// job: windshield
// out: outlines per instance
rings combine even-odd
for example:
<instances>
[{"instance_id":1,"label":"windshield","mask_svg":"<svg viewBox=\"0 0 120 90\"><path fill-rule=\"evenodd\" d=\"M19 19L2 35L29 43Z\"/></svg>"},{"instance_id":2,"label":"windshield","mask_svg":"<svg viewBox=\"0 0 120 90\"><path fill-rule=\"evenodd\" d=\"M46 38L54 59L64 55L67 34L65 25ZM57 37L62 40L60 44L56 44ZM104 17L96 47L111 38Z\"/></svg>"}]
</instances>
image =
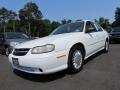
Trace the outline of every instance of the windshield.
<instances>
[{"instance_id":1,"label":"windshield","mask_svg":"<svg viewBox=\"0 0 120 90\"><path fill-rule=\"evenodd\" d=\"M111 32L120 32L120 28L116 28L118 29L115 29Z\"/></svg>"},{"instance_id":2,"label":"windshield","mask_svg":"<svg viewBox=\"0 0 120 90\"><path fill-rule=\"evenodd\" d=\"M28 36L22 33L7 33L6 36L7 39L28 39Z\"/></svg>"},{"instance_id":3,"label":"windshield","mask_svg":"<svg viewBox=\"0 0 120 90\"><path fill-rule=\"evenodd\" d=\"M83 31L84 23L82 22L77 22L75 23L71 23L63 25L55 29L51 34L52 35L61 34L65 33L78 32L82 32Z\"/></svg>"}]
</instances>

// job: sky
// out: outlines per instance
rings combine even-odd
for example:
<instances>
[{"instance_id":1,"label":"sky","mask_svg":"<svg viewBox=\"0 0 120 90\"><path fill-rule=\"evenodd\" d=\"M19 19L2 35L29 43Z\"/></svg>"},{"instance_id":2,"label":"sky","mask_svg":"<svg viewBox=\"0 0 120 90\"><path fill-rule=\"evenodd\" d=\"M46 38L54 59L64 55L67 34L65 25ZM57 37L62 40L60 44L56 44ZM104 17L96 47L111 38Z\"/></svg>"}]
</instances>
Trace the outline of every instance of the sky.
<instances>
[{"instance_id":1,"label":"sky","mask_svg":"<svg viewBox=\"0 0 120 90\"><path fill-rule=\"evenodd\" d=\"M53 21L53 20L55 21L59 21L63 19L69 19L76 20L81 19L90 20L99 19L99 17L104 17L110 20L110 22L114 21L115 11L117 7L120 7L120 0L0 0L0 8L2 7L6 7L7 9L12 10L18 13L18 11L22 8L23 8L26 3L31 1L37 4L42 13L43 13L44 19L49 19Z\"/></svg>"}]
</instances>

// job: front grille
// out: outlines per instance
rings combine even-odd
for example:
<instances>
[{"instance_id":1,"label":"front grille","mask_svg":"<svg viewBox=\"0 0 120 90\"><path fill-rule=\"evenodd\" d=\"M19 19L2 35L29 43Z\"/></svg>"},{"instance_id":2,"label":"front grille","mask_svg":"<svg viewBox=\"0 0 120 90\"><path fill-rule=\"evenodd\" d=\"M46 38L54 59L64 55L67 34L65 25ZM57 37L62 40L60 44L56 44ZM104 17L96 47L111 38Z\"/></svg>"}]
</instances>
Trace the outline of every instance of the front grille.
<instances>
[{"instance_id":1,"label":"front grille","mask_svg":"<svg viewBox=\"0 0 120 90\"><path fill-rule=\"evenodd\" d=\"M22 48L20 49L15 49L13 53L13 55L19 56L23 56L27 54L30 49L28 48Z\"/></svg>"}]
</instances>

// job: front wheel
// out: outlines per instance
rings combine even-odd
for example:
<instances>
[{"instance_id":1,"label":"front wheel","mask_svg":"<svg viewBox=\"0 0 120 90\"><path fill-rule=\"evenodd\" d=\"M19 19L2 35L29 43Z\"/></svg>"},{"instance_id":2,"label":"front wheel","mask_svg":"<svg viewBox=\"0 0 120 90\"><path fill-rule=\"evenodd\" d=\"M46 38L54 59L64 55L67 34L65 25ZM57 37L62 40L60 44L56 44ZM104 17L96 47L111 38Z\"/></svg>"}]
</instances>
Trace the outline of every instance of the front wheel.
<instances>
[{"instance_id":1,"label":"front wheel","mask_svg":"<svg viewBox=\"0 0 120 90\"><path fill-rule=\"evenodd\" d=\"M79 46L77 45L71 49L69 54L68 61L68 72L72 74L79 72L82 68L83 66L83 49Z\"/></svg>"}]
</instances>

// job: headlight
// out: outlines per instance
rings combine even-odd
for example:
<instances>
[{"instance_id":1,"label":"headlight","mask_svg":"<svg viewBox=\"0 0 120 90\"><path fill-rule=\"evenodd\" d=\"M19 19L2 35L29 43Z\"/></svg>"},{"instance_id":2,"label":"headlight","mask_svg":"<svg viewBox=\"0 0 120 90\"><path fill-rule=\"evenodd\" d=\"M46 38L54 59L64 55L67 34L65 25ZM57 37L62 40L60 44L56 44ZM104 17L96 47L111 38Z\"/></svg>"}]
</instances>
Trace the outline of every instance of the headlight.
<instances>
[{"instance_id":1,"label":"headlight","mask_svg":"<svg viewBox=\"0 0 120 90\"><path fill-rule=\"evenodd\" d=\"M13 47L19 44L18 42L10 42L10 46L14 46Z\"/></svg>"},{"instance_id":2,"label":"headlight","mask_svg":"<svg viewBox=\"0 0 120 90\"><path fill-rule=\"evenodd\" d=\"M48 45L38 46L33 48L31 52L32 54L36 54L47 53L53 51L55 49L55 45L51 44L46 44Z\"/></svg>"}]
</instances>

